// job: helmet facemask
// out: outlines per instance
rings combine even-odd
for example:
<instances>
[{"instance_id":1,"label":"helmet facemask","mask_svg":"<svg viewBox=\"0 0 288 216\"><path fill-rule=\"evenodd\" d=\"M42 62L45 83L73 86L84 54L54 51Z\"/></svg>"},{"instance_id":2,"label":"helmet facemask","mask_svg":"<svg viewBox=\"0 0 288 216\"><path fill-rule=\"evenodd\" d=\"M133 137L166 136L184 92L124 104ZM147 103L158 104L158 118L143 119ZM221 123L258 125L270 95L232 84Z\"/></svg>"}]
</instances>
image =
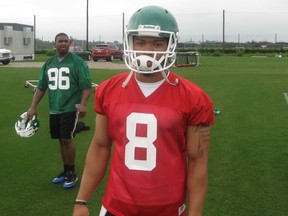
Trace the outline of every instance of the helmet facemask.
<instances>
[{"instance_id":1,"label":"helmet facemask","mask_svg":"<svg viewBox=\"0 0 288 216\"><path fill-rule=\"evenodd\" d=\"M178 39L176 34L173 32L161 31L159 26L154 26L148 25L150 26L139 26L138 29L127 30L125 33L124 52L125 56L124 60L127 67L131 70L140 73L154 73L164 71L171 67L174 63L176 59L176 55L175 51ZM154 50L148 51L134 50L133 41L135 36L156 37L163 38L167 39L168 43L166 51L152 51Z\"/></svg>"}]
</instances>

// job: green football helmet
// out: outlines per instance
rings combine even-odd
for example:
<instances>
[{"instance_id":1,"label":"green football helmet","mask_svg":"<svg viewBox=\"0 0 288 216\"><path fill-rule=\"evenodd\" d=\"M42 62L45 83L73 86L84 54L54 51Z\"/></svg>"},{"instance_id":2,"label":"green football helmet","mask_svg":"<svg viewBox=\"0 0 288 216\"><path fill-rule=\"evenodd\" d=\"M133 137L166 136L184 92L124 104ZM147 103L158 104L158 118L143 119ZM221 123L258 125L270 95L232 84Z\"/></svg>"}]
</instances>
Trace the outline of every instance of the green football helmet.
<instances>
[{"instance_id":1,"label":"green football helmet","mask_svg":"<svg viewBox=\"0 0 288 216\"><path fill-rule=\"evenodd\" d=\"M168 69L173 65L176 59L176 55L175 50L177 45L179 32L177 23L174 17L170 12L163 8L158 6L147 6L140 9L134 13L130 19L125 31L124 44L125 63L128 68L132 71L140 73L152 73L161 72ZM159 37L168 39L168 45L166 51L136 51L133 48L133 36L138 36ZM161 58L157 60L156 57L157 54L162 54ZM147 63L148 61L152 62L152 66L149 67Z\"/></svg>"}]
</instances>

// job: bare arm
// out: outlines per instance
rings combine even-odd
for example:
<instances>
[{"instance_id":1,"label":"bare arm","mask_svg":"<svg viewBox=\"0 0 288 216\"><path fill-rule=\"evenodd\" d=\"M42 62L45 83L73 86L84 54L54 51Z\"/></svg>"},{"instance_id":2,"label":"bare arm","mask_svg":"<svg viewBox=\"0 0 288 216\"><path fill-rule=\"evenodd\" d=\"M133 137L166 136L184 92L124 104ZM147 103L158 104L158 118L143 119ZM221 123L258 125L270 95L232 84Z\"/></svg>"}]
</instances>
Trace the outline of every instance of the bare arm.
<instances>
[{"instance_id":1,"label":"bare arm","mask_svg":"<svg viewBox=\"0 0 288 216\"><path fill-rule=\"evenodd\" d=\"M210 127L199 125L201 126L189 126L187 129L187 143L188 165L187 187L188 195L188 216L201 216L204 203L206 195L208 183L208 156L210 145Z\"/></svg>"},{"instance_id":2,"label":"bare arm","mask_svg":"<svg viewBox=\"0 0 288 216\"><path fill-rule=\"evenodd\" d=\"M82 118L86 115L87 110L86 108L86 104L88 100L91 93L91 89L86 89L82 90L82 98L80 104L76 106L78 113L79 111L79 117Z\"/></svg>"},{"instance_id":3,"label":"bare arm","mask_svg":"<svg viewBox=\"0 0 288 216\"><path fill-rule=\"evenodd\" d=\"M112 141L110 139L108 135L108 122L106 116L97 114L96 119L96 124L94 136L91 143L90 147L88 151L84 170L80 187L77 197L77 199L82 200L88 201L90 197L93 193L96 188L101 181L105 174L110 157ZM89 215L88 208L82 205L75 205L74 208L73 216L80 216Z\"/></svg>"},{"instance_id":4,"label":"bare arm","mask_svg":"<svg viewBox=\"0 0 288 216\"><path fill-rule=\"evenodd\" d=\"M39 102L40 102L43 97L45 93L45 92L40 90L37 88L34 94L32 102L30 107L27 112L29 120L30 119L32 119L33 115L37 115L37 106Z\"/></svg>"}]
</instances>

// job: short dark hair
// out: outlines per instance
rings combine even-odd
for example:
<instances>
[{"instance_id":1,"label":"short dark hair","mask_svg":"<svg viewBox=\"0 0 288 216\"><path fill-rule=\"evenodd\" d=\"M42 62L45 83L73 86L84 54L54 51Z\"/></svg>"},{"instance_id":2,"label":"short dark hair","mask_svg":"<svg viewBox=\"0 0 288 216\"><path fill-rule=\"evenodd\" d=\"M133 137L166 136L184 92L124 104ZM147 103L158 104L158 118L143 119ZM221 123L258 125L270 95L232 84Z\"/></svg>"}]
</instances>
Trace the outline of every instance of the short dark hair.
<instances>
[{"instance_id":1,"label":"short dark hair","mask_svg":"<svg viewBox=\"0 0 288 216\"><path fill-rule=\"evenodd\" d=\"M65 33L61 32L62 33L58 33L55 37L55 41L54 41L56 44L57 37L62 36L67 36L67 37L69 36Z\"/></svg>"}]
</instances>

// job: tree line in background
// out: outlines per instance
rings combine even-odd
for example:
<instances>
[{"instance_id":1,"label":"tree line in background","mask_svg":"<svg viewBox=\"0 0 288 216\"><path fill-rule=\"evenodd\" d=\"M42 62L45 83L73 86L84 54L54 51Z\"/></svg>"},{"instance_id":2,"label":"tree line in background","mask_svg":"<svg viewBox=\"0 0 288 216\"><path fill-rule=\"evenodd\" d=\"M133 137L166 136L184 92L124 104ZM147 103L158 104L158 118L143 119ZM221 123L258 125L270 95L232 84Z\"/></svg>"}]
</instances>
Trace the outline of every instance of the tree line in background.
<instances>
[{"instance_id":1,"label":"tree line in background","mask_svg":"<svg viewBox=\"0 0 288 216\"><path fill-rule=\"evenodd\" d=\"M235 55L239 56L246 55L275 55L288 56L288 43L283 42L273 43L264 41L260 42L254 41L242 43L224 42L210 41L206 41L201 43L185 42L187 43L179 42L178 45L177 52L193 52L197 51L202 55L210 55L214 56L229 55ZM35 54L45 54L50 55L54 54L54 43L49 41L43 41L40 39L36 39L35 44L36 45ZM88 49L90 52L96 44L111 43L117 44L121 48L123 48L123 44L117 41L112 42L96 41L88 41ZM85 40L75 40L77 46L81 47L83 50L87 50L86 48L87 44Z\"/></svg>"}]
</instances>

